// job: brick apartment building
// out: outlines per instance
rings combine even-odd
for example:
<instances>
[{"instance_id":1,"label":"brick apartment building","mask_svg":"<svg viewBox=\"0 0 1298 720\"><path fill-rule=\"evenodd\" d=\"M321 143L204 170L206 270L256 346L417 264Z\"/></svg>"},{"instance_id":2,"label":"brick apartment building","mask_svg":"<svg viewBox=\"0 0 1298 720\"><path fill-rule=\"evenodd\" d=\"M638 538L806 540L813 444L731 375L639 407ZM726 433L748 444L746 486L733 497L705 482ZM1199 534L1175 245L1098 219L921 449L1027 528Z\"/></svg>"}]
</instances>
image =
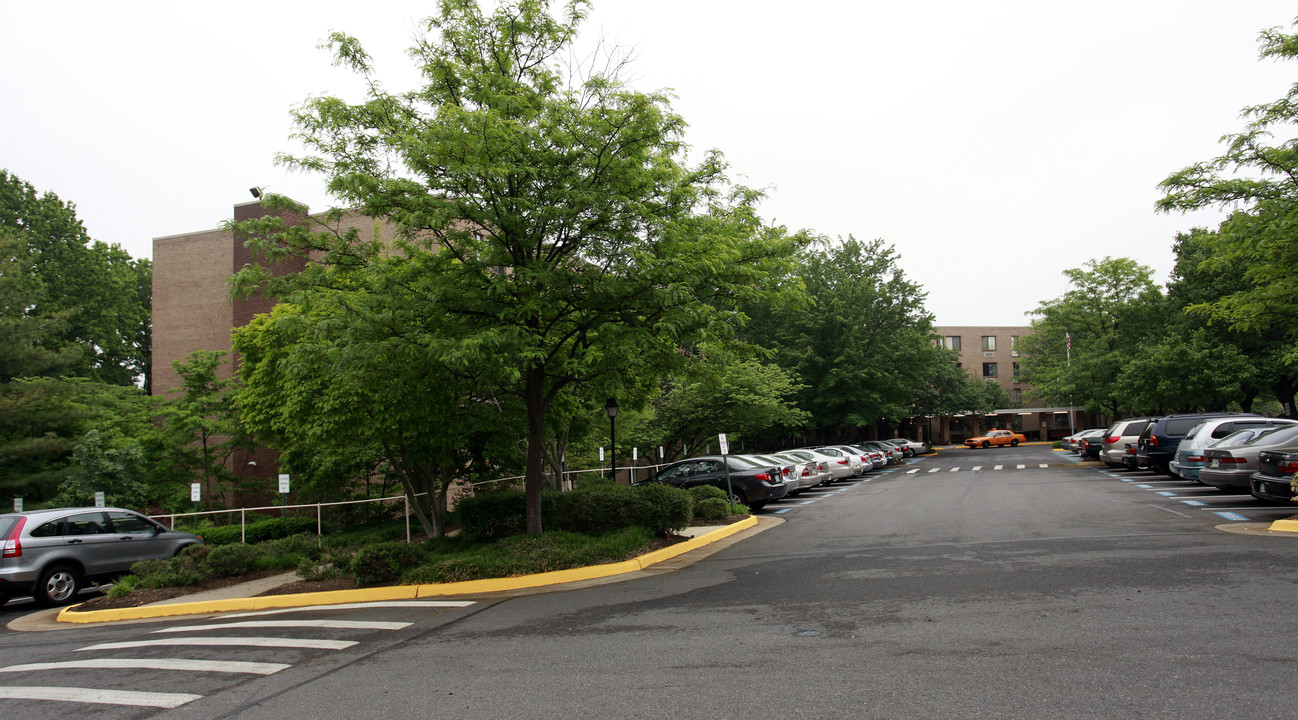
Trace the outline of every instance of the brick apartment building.
<instances>
[{"instance_id":1,"label":"brick apartment building","mask_svg":"<svg viewBox=\"0 0 1298 720\"><path fill-rule=\"evenodd\" d=\"M930 441L937 443L958 442L992 428L1009 428L1023 433L1033 440L1056 439L1068 434L1073 426L1082 427L1082 423L1090 421L1078 408L1060 407L1023 407L1033 401L1031 386L1019 380L1020 342L1033 331L1029 326L936 326L933 331L941 337L940 344L959 353L958 364L978 379L995 380L1011 397L1011 407L997 409L985 416L967 414L940 418L927 418L926 427L931 427Z\"/></svg>"}]
</instances>

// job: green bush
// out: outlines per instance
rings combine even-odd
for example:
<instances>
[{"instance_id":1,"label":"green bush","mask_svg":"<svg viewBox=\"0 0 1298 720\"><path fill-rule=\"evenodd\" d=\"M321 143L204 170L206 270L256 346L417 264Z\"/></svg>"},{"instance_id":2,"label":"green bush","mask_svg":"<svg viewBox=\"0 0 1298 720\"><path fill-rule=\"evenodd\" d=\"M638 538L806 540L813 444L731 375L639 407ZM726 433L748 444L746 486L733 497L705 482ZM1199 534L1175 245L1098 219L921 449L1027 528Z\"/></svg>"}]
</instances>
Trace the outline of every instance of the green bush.
<instances>
[{"instance_id":1,"label":"green bush","mask_svg":"<svg viewBox=\"0 0 1298 720\"><path fill-rule=\"evenodd\" d=\"M461 534L472 540L488 540L501 538L520 533L525 530L525 514L526 504L524 490L505 490L492 492L482 492L457 501L456 511L460 521Z\"/></svg>"},{"instance_id":2,"label":"green bush","mask_svg":"<svg viewBox=\"0 0 1298 720\"><path fill-rule=\"evenodd\" d=\"M687 492L694 500L696 504L702 500L711 499L719 499L723 501L727 499L726 492L717 487L709 485L699 485L688 488Z\"/></svg>"},{"instance_id":3,"label":"green bush","mask_svg":"<svg viewBox=\"0 0 1298 720\"><path fill-rule=\"evenodd\" d=\"M207 579L209 571L204 568L203 563L210 549L205 546L196 545L188 548L174 558L145 560L134 563L130 569L131 573L139 578L138 587L142 589L149 589L167 587L179 587L198 584Z\"/></svg>"},{"instance_id":4,"label":"green bush","mask_svg":"<svg viewBox=\"0 0 1298 720\"><path fill-rule=\"evenodd\" d=\"M633 488L633 503L631 509L632 524L649 530L657 536L667 536L688 526L693 517L694 500L685 490L667 485L657 484L650 484Z\"/></svg>"},{"instance_id":5,"label":"green bush","mask_svg":"<svg viewBox=\"0 0 1298 720\"><path fill-rule=\"evenodd\" d=\"M258 569L258 562L266 553L266 549L261 547L241 544L231 544L211 548L203 562L203 567L207 569L213 577L230 577L240 575Z\"/></svg>"},{"instance_id":6,"label":"green bush","mask_svg":"<svg viewBox=\"0 0 1298 720\"><path fill-rule=\"evenodd\" d=\"M253 544L275 539L284 538L304 533L314 534L317 528L316 520L311 518L291 517L279 517L259 520L247 523L243 528L236 524L205 529L201 533L206 544L214 546L239 543L242 537L244 543Z\"/></svg>"},{"instance_id":7,"label":"green bush","mask_svg":"<svg viewBox=\"0 0 1298 720\"><path fill-rule=\"evenodd\" d=\"M711 497L697 502L694 507L694 513L696 517L711 521L721 520L728 515L731 507L726 501L724 497L719 498Z\"/></svg>"},{"instance_id":8,"label":"green bush","mask_svg":"<svg viewBox=\"0 0 1298 720\"><path fill-rule=\"evenodd\" d=\"M405 572L426 562L429 557L428 553L421 545L391 542L367 546L357 552L348 565L348 570L354 577L358 585L363 587L401 579Z\"/></svg>"},{"instance_id":9,"label":"green bush","mask_svg":"<svg viewBox=\"0 0 1298 720\"><path fill-rule=\"evenodd\" d=\"M644 528L632 527L595 537L564 532L549 532L534 536L519 535L488 545L465 549L447 558L439 559L436 555L432 561L405 574L404 578L407 583L443 583L478 579L507 577L621 561L639 554L648 548L654 540L652 534Z\"/></svg>"}]
</instances>

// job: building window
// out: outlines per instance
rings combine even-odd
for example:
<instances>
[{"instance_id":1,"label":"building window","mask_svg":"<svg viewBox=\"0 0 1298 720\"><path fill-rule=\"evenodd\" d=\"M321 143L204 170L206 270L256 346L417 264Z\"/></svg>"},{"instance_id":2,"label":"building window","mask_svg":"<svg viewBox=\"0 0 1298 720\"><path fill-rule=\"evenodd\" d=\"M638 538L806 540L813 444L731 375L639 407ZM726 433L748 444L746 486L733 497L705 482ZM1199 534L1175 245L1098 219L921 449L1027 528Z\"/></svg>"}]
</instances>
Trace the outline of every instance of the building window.
<instances>
[{"instance_id":1,"label":"building window","mask_svg":"<svg viewBox=\"0 0 1298 720\"><path fill-rule=\"evenodd\" d=\"M1012 401L1016 407L1020 407L1022 402L1022 393L1021 389L1013 388L1011 392Z\"/></svg>"},{"instance_id":2,"label":"building window","mask_svg":"<svg viewBox=\"0 0 1298 720\"><path fill-rule=\"evenodd\" d=\"M997 377L997 363L992 362L990 363L983 363L983 377L989 378L993 378Z\"/></svg>"},{"instance_id":3,"label":"building window","mask_svg":"<svg viewBox=\"0 0 1298 720\"><path fill-rule=\"evenodd\" d=\"M982 351L996 351L996 336L982 336Z\"/></svg>"},{"instance_id":4,"label":"building window","mask_svg":"<svg viewBox=\"0 0 1298 720\"><path fill-rule=\"evenodd\" d=\"M1018 346L1019 336L1015 335L1010 335L1010 341L1011 355L1018 358L1019 354Z\"/></svg>"},{"instance_id":5,"label":"building window","mask_svg":"<svg viewBox=\"0 0 1298 720\"><path fill-rule=\"evenodd\" d=\"M1016 362L1012 364L1013 373L1013 377L1017 379L1020 374L1020 364Z\"/></svg>"},{"instance_id":6,"label":"building window","mask_svg":"<svg viewBox=\"0 0 1298 720\"><path fill-rule=\"evenodd\" d=\"M942 340L942 346L945 348L950 350L961 351L961 336L945 336Z\"/></svg>"}]
</instances>

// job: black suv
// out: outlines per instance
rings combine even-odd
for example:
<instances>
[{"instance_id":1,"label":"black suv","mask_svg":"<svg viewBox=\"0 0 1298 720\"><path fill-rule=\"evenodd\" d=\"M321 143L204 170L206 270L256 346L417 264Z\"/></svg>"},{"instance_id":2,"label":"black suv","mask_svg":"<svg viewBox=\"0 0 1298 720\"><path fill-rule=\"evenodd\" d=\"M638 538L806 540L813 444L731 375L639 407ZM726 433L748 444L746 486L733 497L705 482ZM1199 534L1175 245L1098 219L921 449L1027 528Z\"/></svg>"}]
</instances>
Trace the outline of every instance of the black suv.
<instances>
[{"instance_id":1,"label":"black suv","mask_svg":"<svg viewBox=\"0 0 1298 720\"><path fill-rule=\"evenodd\" d=\"M1224 412L1172 414L1158 419L1148 425L1141 434L1137 443L1137 456L1139 464L1164 474L1171 474L1170 463L1175 457L1179 445L1186 432L1204 419L1226 417L1257 418L1262 416L1252 413Z\"/></svg>"}]
</instances>

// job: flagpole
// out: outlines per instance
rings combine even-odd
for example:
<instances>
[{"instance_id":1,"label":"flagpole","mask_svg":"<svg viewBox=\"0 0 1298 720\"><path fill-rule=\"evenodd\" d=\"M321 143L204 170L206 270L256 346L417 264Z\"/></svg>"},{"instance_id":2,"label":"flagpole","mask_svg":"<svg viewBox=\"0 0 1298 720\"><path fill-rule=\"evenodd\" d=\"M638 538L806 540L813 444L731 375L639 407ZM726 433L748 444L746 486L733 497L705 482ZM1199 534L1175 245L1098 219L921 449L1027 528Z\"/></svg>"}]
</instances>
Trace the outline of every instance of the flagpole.
<instances>
[{"instance_id":1,"label":"flagpole","mask_svg":"<svg viewBox=\"0 0 1298 720\"><path fill-rule=\"evenodd\" d=\"M1069 371L1069 379L1071 384L1071 336L1070 332L1066 331L1066 352L1067 364ZM1070 436L1075 434L1075 427L1074 414L1070 392L1068 400L1069 410L1068 409L1070 428Z\"/></svg>"}]
</instances>

